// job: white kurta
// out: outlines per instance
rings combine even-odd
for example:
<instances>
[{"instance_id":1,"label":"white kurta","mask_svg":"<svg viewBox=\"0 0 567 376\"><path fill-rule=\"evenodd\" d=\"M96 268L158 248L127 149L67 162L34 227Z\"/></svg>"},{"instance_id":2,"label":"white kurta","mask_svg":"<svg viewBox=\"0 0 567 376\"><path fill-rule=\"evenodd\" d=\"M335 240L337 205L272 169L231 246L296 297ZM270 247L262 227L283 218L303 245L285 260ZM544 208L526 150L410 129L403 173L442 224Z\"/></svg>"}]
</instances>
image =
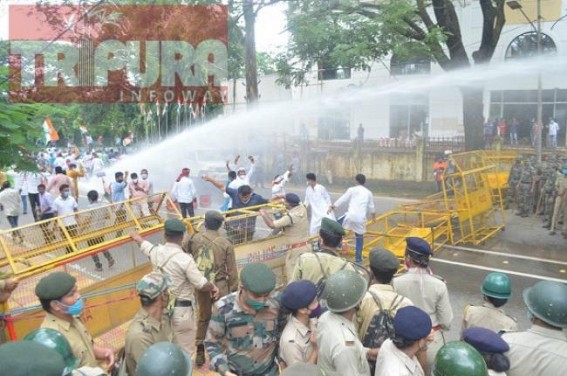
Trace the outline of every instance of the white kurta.
<instances>
[{"instance_id":1,"label":"white kurta","mask_svg":"<svg viewBox=\"0 0 567 376\"><path fill-rule=\"evenodd\" d=\"M337 208L346 203L348 203L348 208L343 223L343 227L347 230L351 230L358 234L364 234L366 230L367 213L375 214L375 209L372 192L363 186L361 184L348 189L333 205Z\"/></svg>"},{"instance_id":2,"label":"white kurta","mask_svg":"<svg viewBox=\"0 0 567 376\"><path fill-rule=\"evenodd\" d=\"M328 209L331 205L331 199L325 187L317 183L314 187L308 186L306 190L304 203L306 207L311 207L311 218L309 234L312 235L318 234L321 224L321 222L324 217L328 217L335 220L335 217L333 213L327 214Z\"/></svg>"}]
</instances>

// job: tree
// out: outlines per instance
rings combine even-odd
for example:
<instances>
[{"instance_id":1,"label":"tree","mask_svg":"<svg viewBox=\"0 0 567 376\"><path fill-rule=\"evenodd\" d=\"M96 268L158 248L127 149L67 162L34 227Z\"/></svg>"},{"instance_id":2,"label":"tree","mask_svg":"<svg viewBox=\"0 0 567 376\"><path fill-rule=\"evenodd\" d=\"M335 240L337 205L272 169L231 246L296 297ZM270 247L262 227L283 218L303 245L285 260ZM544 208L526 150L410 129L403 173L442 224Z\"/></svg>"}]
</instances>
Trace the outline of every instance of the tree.
<instances>
[{"instance_id":1,"label":"tree","mask_svg":"<svg viewBox=\"0 0 567 376\"><path fill-rule=\"evenodd\" d=\"M388 0L376 3L347 2L331 7L322 15L322 11L312 6L321 2L308 0L302 2L301 6L306 7L311 14L317 13L317 17L312 18L318 29L322 29L321 22L331 17L342 21L353 15L360 15L372 22L375 28L374 37L364 42L359 56L368 61L366 52L376 43L380 43L382 47L392 51L403 49L408 45L421 54L426 53L447 71L468 67L473 64L484 64L490 61L497 45L505 20L504 8L506 0L479 0L483 22L479 48L469 55L463 43L460 23L454 6L454 2L450 0ZM467 150L482 148L483 102L483 90L479 87L459 87L463 97L463 117ZM302 52L298 45L293 26L297 19L301 19L305 15L289 13L290 29L296 44L292 46L292 52ZM290 77L298 77L301 73L301 69L297 72L290 71L290 65L283 64L283 81ZM324 56L332 56L340 45L327 49L318 49ZM297 55L299 59L316 57L313 51ZM321 40L321 36L316 34L311 38L304 32L300 37ZM340 23L348 32L350 27Z\"/></svg>"}]
</instances>

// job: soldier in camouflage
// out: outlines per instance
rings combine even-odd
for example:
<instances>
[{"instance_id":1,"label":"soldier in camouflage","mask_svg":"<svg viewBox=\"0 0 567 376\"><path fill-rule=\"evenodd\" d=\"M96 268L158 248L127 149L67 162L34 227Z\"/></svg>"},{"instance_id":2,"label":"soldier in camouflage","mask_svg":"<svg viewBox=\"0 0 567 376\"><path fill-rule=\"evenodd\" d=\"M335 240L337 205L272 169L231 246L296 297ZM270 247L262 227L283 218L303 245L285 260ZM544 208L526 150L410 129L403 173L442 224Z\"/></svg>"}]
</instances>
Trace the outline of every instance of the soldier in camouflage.
<instances>
[{"instance_id":1,"label":"soldier in camouflage","mask_svg":"<svg viewBox=\"0 0 567 376\"><path fill-rule=\"evenodd\" d=\"M279 296L273 292L276 284L275 274L265 264L257 263L245 265L240 274L241 286L239 290L222 298L214 304L206 338L205 344L210 360L210 368L224 376L240 375L247 376L272 376L280 374L276 360L277 349L280 336L286 323L285 313L280 308Z\"/></svg>"},{"instance_id":2,"label":"soldier in camouflage","mask_svg":"<svg viewBox=\"0 0 567 376\"><path fill-rule=\"evenodd\" d=\"M558 173L558 165L553 165L548 171L546 181L543 188L543 192L544 196L543 201L543 228L550 228L553 211L556 195L555 185Z\"/></svg>"},{"instance_id":3,"label":"soldier in camouflage","mask_svg":"<svg viewBox=\"0 0 567 376\"><path fill-rule=\"evenodd\" d=\"M535 171L531 163L527 162L522 170L519 183L518 183L516 192L518 196L518 209L516 215L523 217L528 217L532 211L533 199L532 201L533 196L534 180Z\"/></svg>"},{"instance_id":4,"label":"soldier in camouflage","mask_svg":"<svg viewBox=\"0 0 567 376\"><path fill-rule=\"evenodd\" d=\"M511 204L513 204L516 198L517 193L516 188L520 180L522 169L521 159L517 159L515 163L512 167L509 174L508 183L508 187L506 201L506 208L509 208Z\"/></svg>"}]
</instances>

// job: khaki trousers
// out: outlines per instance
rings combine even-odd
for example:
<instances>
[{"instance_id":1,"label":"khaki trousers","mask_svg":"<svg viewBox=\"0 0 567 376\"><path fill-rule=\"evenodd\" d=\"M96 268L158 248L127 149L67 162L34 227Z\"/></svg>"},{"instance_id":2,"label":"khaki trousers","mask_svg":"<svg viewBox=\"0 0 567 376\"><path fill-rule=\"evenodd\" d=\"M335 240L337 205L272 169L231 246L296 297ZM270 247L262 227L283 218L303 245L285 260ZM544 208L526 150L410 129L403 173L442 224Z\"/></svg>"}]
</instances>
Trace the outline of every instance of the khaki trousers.
<instances>
[{"instance_id":1,"label":"khaki trousers","mask_svg":"<svg viewBox=\"0 0 567 376\"><path fill-rule=\"evenodd\" d=\"M196 348L195 346L196 330L197 330L195 321L194 308L192 307L175 307L173 311L172 322L172 326L175 337L174 342L185 351L192 356L195 352Z\"/></svg>"}]
</instances>

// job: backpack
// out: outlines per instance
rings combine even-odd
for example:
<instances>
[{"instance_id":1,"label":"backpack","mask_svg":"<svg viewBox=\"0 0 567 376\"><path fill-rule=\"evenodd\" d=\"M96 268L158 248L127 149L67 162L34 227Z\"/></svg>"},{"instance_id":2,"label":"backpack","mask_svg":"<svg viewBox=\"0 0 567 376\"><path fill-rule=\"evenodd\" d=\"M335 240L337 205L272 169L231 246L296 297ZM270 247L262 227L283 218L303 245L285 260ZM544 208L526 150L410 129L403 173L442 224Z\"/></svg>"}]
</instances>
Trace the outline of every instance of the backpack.
<instances>
[{"instance_id":1,"label":"backpack","mask_svg":"<svg viewBox=\"0 0 567 376\"><path fill-rule=\"evenodd\" d=\"M215 258L213 246L218 237L210 241L207 239L199 249L195 250L194 255L195 255L194 259L197 266L201 273L212 283L214 283L216 275L215 270Z\"/></svg>"},{"instance_id":2,"label":"backpack","mask_svg":"<svg viewBox=\"0 0 567 376\"><path fill-rule=\"evenodd\" d=\"M323 293L325 289L326 281L328 277L325 272L323 268L319 257L317 253L315 252L314 254L319 264L322 275L321 279L316 283L316 287L317 297L318 299L322 299ZM345 261L343 265L339 270L343 270L349 262Z\"/></svg>"},{"instance_id":3,"label":"backpack","mask_svg":"<svg viewBox=\"0 0 567 376\"><path fill-rule=\"evenodd\" d=\"M394 318L392 313L399 305L404 298L400 295L396 295L389 308L388 309L384 309L379 298L374 292L368 291L372 296L377 305L379 310L374 315L371 320L362 342L363 342L364 347L371 348L379 348L386 339L391 338L394 334Z\"/></svg>"}]
</instances>

